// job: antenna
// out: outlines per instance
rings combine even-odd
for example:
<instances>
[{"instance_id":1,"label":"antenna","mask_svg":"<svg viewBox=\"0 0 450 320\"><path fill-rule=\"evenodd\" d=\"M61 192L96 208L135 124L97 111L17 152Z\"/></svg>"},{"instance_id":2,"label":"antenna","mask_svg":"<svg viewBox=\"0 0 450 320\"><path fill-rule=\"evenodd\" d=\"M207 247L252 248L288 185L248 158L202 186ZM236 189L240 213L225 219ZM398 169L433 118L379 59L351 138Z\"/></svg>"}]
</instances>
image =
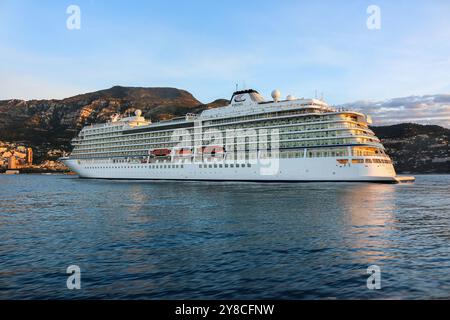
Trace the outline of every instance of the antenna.
<instances>
[{"instance_id":1,"label":"antenna","mask_svg":"<svg viewBox=\"0 0 450 320\"><path fill-rule=\"evenodd\" d=\"M317 88L315 91L315 99L317 99Z\"/></svg>"},{"instance_id":2,"label":"antenna","mask_svg":"<svg viewBox=\"0 0 450 320\"><path fill-rule=\"evenodd\" d=\"M236 86L236 90L234 91L238 91L238 83L236 83L235 86Z\"/></svg>"}]
</instances>

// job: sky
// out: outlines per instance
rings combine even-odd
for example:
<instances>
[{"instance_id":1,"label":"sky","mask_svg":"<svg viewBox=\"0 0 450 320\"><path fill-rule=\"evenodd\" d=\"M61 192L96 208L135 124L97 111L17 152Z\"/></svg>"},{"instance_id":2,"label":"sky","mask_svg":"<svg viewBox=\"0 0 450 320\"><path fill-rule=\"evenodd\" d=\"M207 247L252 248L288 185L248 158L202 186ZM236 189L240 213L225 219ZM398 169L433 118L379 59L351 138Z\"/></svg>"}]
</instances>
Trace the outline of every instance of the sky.
<instances>
[{"instance_id":1,"label":"sky","mask_svg":"<svg viewBox=\"0 0 450 320\"><path fill-rule=\"evenodd\" d=\"M342 0L302 1L234 0L120 1L92 0L50 1L0 0L0 99L62 98L81 93L108 88L115 85L151 87L174 87L187 90L205 104L219 98L229 98L238 83L239 88L254 88L268 98L272 89L279 88L283 95L293 94L298 97L313 97L316 91L331 104L341 104L356 101L382 101L400 97L450 93L450 0L388 0ZM71 4L80 7L80 29L67 29L67 19L72 15L65 12ZM380 29L369 29L366 21L373 15L367 12L369 5L376 5L380 10Z\"/></svg>"}]
</instances>

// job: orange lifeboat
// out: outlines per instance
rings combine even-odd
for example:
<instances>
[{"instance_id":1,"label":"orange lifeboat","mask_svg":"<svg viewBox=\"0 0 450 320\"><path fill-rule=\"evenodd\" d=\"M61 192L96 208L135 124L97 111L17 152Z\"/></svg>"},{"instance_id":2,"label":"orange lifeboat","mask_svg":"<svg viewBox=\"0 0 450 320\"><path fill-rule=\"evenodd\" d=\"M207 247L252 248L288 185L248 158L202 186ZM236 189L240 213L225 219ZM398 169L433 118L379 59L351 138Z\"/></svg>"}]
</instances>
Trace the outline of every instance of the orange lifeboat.
<instances>
[{"instance_id":1,"label":"orange lifeboat","mask_svg":"<svg viewBox=\"0 0 450 320\"><path fill-rule=\"evenodd\" d=\"M342 165L344 165L348 164L349 160L347 159L337 159L337 162Z\"/></svg>"},{"instance_id":2,"label":"orange lifeboat","mask_svg":"<svg viewBox=\"0 0 450 320\"><path fill-rule=\"evenodd\" d=\"M171 150L169 149L161 148L163 149L155 149L151 150L151 154L155 156L169 156L171 154Z\"/></svg>"},{"instance_id":3,"label":"orange lifeboat","mask_svg":"<svg viewBox=\"0 0 450 320\"><path fill-rule=\"evenodd\" d=\"M183 156L187 156L192 155L192 151L191 149L183 148L176 151L177 156L178 155Z\"/></svg>"},{"instance_id":4,"label":"orange lifeboat","mask_svg":"<svg viewBox=\"0 0 450 320\"><path fill-rule=\"evenodd\" d=\"M215 155L213 154L222 154L226 151L225 150L223 147L219 146L204 146L199 148L199 153Z\"/></svg>"}]
</instances>

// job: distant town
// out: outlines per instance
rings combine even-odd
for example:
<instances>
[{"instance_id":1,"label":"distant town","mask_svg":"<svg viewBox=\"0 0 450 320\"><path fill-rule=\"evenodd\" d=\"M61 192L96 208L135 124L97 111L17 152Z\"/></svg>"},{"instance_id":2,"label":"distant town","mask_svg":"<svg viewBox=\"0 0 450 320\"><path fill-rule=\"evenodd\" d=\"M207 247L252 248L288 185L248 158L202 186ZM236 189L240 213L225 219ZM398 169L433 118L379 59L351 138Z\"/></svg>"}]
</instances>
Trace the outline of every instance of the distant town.
<instances>
[{"instance_id":1,"label":"distant town","mask_svg":"<svg viewBox=\"0 0 450 320\"><path fill-rule=\"evenodd\" d=\"M69 170L64 165L57 161L47 160L37 165L33 164L33 149L24 145L13 143L0 141L0 173L12 174L25 173L61 172L66 172Z\"/></svg>"}]
</instances>

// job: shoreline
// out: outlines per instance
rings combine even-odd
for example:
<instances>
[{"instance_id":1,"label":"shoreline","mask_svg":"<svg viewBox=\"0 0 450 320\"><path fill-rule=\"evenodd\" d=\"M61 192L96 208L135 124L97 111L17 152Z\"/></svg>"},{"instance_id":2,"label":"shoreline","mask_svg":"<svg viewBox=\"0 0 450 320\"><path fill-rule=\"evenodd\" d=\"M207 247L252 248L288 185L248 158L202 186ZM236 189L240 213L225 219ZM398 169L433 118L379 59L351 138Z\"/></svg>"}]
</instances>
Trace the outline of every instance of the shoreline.
<instances>
[{"instance_id":1,"label":"shoreline","mask_svg":"<svg viewBox=\"0 0 450 320\"><path fill-rule=\"evenodd\" d=\"M19 174L59 174L72 175L76 175L76 173L71 171L63 170L55 170L45 169L24 168L20 169L14 169L10 171L19 171ZM10 170L8 169L6 170L2 170L1 169L0 174L6 174L6 172Z\"/></svg>"}]
</instances>

